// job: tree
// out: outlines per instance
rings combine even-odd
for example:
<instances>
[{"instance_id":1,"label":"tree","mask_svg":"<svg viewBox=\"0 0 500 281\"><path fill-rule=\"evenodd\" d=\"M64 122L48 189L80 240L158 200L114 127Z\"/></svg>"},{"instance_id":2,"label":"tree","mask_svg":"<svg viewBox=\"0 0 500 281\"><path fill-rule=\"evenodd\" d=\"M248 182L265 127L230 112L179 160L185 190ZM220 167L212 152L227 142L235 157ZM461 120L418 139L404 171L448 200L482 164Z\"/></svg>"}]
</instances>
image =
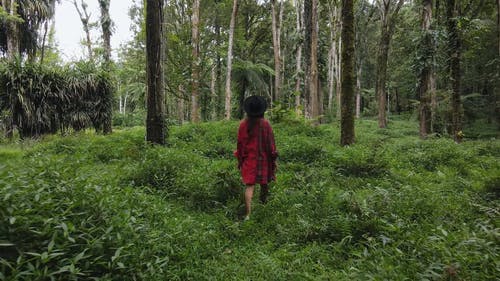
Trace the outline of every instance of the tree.
<instances>
[{"instance_id":1,"label":"tree","mask_svg":"<svg viewBox=\"0 0 500 281\"><path fill-rule=\"evenodd\" d=\"M192 10L192 61L191 82L192 86L191 93L191 121L196 123L200 121L200 112L198 100L199 100L200 68L201 61L199 51L200 53L199 34L199 22L200 4L200 0L194 0Z\"/></svg>"},{"instance_id":2,"label":"tree","mask_svg":"<svg viewBox=\"0 0 500 281\"><path fill-rule=\"evenodd\" d=\"M430 28L431 27L432 11L432 0L422 0L422 22L421 26L422 30L422 37L420 47L420 58L419 62L421 70L419 76L418 93L420 102L419 105L419 133L421 138L425 139L431 128L431 110L430 103L431 99L432 77L433 72L432 68L434 53L434 47L432 35Z\"/></svg>"},{"instance_id":3,"label":"tree","mask_svg":"<svg viewBox=\"0 0 500 281\"><path fill-rule=\"evenodd\" d=\"M229 32L229 40L228 45L227 64L226 77L225 96L225 119L230 121L231 117L231 75L233 48L233 41L235 25L237 13L238 5L238 1L234 0L233 5L233 9L232 11Z\"/></svg>"},{"instance_id":4,"label":"tree","mask_svg":"<svg viewBox=\"0 0 500 281\"><path fill-rule=\"evenodd\" d=\"M89 60L93 60L92 42L91 39L90 34L90 30L92 26L92 24L90 21L90 15L87 10L88 5L87 4L84 0L81 0L80 7L78 4L76 0L73 0L73 4L75 7L82 23L84 31L86 35L86 37L84 45L87 47L88 55ZM81 10L80 8L81 5Z\"/></svg>"},{"instance_id":5,"label":"tree","mask_svg":"<svg viewBox=\"0 0 500 281\"><path fill-rule=\"evenodd\" d=\"M281 36L280 28L281 22L277 15L276 0L272 0L272 23L273 43L274 59L275 71L274 69L275 75L274 92L276 101L279 101L280 99L282 89L281 72L281 53L280 34ZM281 16L283 12L283 4L279 0L278 2L280 14Z\"/></svg>"},{"instance_id":6,"label":"tree","mask_svg":"<svg viewBox=\"0 0 500 281\"><path fill-rule=\"evenodd\" d=\"M452 132L454 140L458 143L461 142L462 136L462 109L460 93L461 91L461 68L460 64L461 50L461 46L458 27L458 13L456 0L447 0L446 5L447 33L448 31L448 50L449 64L451 87L451 100L452 122Z\"/></svg>"},{"instance_id":7,"label":"tree","mask_svg":"<svg viewBox=\"0 0 500 281\"><path fill-rule=\"evenodd\" d=\"M387 66L390 43L392 37L397 16L405 0L398 0L397 4L395 0L377 0L377 5L380 12L381 33L377 58L376 87L376 95L378 98L378 120L380 128L386 128L387 126L386 108L387 104L386 90L387 72Z\"/></svg>"},{"instance_id":8,"label":"tree","mask_svg":"<svg viewBox=\"0 0 500 281\"><path fill-rule=\"evenodd\" d=\"M110 0L99 0L99 4L101 13L100 24L101 22L102 33L104 52L104 60L105 64L109 65L111 58L111 41L110 43L112 32L112 27L113 23L110 17L109 10L110 4Z\"/></svg>"},{"instance_id":9,"label":"tree","mask_svg":"<svg viewBox=\"0 0 500 281\"><path fill-rule=\"evenodd\" d=\"M295 6L296 10L296 33L300 38L296 48L296 57L295 78L296 82L295 83L295 104L296 112L300 112L301 98L301 94L302 72L303 72L302 67L302 54L303 42L302 38L304 34L303 25L304 25L303 18L303 9L302 5L303 5L301 0L296 0Z\"/></svg>"},{"instance_id":10,"label":"tree","mask_svg":"<svg viewBox=\"0 0 500 281\"><path fill-rule=\"evenodd\" d=\"M6 23L7 51L7 57L10 59L14 59L19 53L19 24L22 20L17 13L17 5L16 0L3 0L2 5L8 15Z\"/></svg>"},{"instance_id":11,"label":"tree","mask_svg":"<svg viewBox=\"0 0 500 281\"><path fill-rule=\"evenodd\" d=\"M353 1L347 0L342 0L342 32L341 36L342 44L342 73L341 112L341 145L348 145L353 144L355 140L354 123L354 109L355 105L354 101L355 91L355 52L354 45L355 41L354 28L354 22Z\"/></svg>"},{"instance_id":12,"label":"tree","mask_svg":"<svg viewBox=\"0 0 500 281\"><path fill-rule=\"evenodd\" d=\"M102 31L103 42L104 52L104 66L109 72L111 65L111 41L110 43L112 32L112 21L109 14L110 0L99 0L99 4L101 13L101 17L100 19ZM112 132L112 107L109 108L109 117L104 124L103 129L103 134L108 134Z\"/></svg>"},{"instance_id":13,"label":"tree","mask_svg":"<svg viewBox=\"0 0 500 281\"><path fill-rule=\"evenodd\" d=\"M152 143L161 145L165 144L165 140L168 130L165 121L165 106L163 62L164 51L163 30L163 0L146 0L146 33L147 79L148 83L147 88L147 109L146 132L146 140Z\"/></svg>"},{"instance_id":14,"label":"tree","mask_svg":"<svg viewBox=\"0 0 500 281\"><path fill-rule=\"evenodd\" d=\"M305 39L304 39L306 66L305 91L306 109L306 116L313 118L317 118L320 114L318 86L318 18L318 0L305 0L304 5Z\"/></svg>"}]
</instances>

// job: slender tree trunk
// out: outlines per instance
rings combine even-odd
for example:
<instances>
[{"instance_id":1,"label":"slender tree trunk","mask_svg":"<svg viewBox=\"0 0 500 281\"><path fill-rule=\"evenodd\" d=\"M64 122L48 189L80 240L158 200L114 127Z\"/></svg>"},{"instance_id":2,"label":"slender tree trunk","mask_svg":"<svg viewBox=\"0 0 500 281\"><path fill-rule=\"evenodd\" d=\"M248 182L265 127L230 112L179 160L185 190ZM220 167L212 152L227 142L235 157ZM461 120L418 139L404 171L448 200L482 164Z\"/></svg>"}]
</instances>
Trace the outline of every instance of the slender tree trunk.
<instances>
[{"instance_id":1,"label":"slender tree trunk","mask_svg":"<svg viewBox=\"0 0 500 281\"><path fill-rule=\"evenodd\" d=\"M342 26L341 39L343 43L342 56L342 81L341 108L341 145L346 146L354 143L355 139L354 122L354 109L355 105L354 101L355 93L355 52L354 45L355 41L354 28L354 22L353 1L349 0L342 0Z\"/></svg>"},{"instance_id":2,"label":"slender tree trunk","mask_svg":"<svg viewBox=\"0 0 500 281\"><path fill-rule=\"evenodd\" d=\"M222 106L224 103L224 97L222 94L222 59L220 53L220 48L222 39L221 34L221 28L219 19L219 15L216 15L215 20L216 45L216 57L215 55L216 63L216 91L217 97L215 101L216 112L217 118L221 118L224 114L222 111L224 107Z\"/></svg>"},{"instance_id":3,"label":"slender tree trunk","mask_svg":"<svg viewBox=\"0 0 500 281\"><path fill-rule=\"evenodd\" d=\"M277 6L276 0L272 0L272 22L273 44L274 58L275 74L275 78L274 85L275 91L274 100L279 101L280 99L282 85L281 76L281 57L280 34L280 27L281 23L278 18L276 8L276 4ZM278 5L280 5L280 11L283 4L278 1Z\"/></svg>"},{"instance_id":4,"label":"slender tree trunk","mask_svg":"<svg viewBox=\"0 0 500 281\"><path fill-rule=\"evenodd\" d=\"M109 9L111 0L99 0L100 9L101 13L101 21L102 33L104 48L104 57L105 67L109 71L111 60L111 43L110 43L112 32L111 28L112 26L112 21L110 17ZM112 112L113 114L112 105L111 101L107 110L107 116L104 121L103 128L103 133L108 134L112 132ZM113 97L108 97L111 99ZM109 94L112 95L112 93Z\"/></svg>"},{"instance_id":5,"label":"slender tree trunk","mask_svg":"<svg viewBox=\"0 0 500 281\"><path fill-rule=\"evenodd\" d=\"M460 143L463 136L462 131L462 108L460 94L461 96L461 68L460 64L461 56L461 44L460 40L457 19L458 14L455 0L447 0L447 20L448 42L448 49L451 85L452 91L451 97L452 121L452 132L455 142Z\"/></svg>"},{"instance_id":6,"label":"slender tree trunk","mask_svg":"<svg viewBox=\"0 0 500 281\"><path fill-rule=\"evenodd\" d=\"M126 114L127 103L128 99L128 95L125 95L123 103L123 114Z\"/></svg>"},{"instance_id":7,"label":"slender tree trunk","mask_svg":"<svg viewBox=\"0 0 500 281\"><path fill-rule=\"evenodd\" d=\"M238 0L233 0L233 7L230 24L229 33L228 51L227 60L226 84L225 89L225 119L230 121L231 117L231 77L232 65L233 41L235 25L237 13L238 5Z\"/></svg>"},{"instance_id":8,"label":"slender tree trunk","mask_svg":"<svg viewBox=\"0 0 500 281\"><path fill-rule=\"evenodd\" d=\"M425 139L431 128L431 110L430 106L431 100L431 81L433 57L434 50L432 40L432 35L430 30L432 15L432 0L423 0L422 19L422 24L421 26L423 35L422 39L421 50L423 66L420 74L418 91L420 100L419 107L419 133L421 138Z\"/></svg>"},{"instance_id":9,"label":"slender tree trunk","mask_svg":"<svg viewBox=\"0 0 500 281\"><path fill-rule=\"evenodd\" d=\"M299 115L302 111L300 110L301 102L301 84L302 78L301 80L302 74L302 44L303 46L302 40L300 40L297 47L296 60L296 69L295 73L296 77L295 90L295 105L296 111ZM303 17L302 12L303 10L301 6L301 1L297 0L296 3L296 33L303 35Z\"/></svg>"},{"instance_id":10,"label":"slender tree trunk","mask_svg":"<svg viewBox=\"0 0 500 281\"><path fill-rule=\"evenodd\" d=\"M216 121L217 117L217 107L216 103L217 99L217 92L216 88L217 82L217 75L216 71L217 65L218 64L214 63L211 68L210 74L211 76L210 85L211 105L211 111L212 109L211 115L211 119Z\"/></svg>"},{"instance_id":11,"label":"slender tree trunk","mask_svg":"<svg viewBox=\"0 0 500 281\"><path fill-rule=\"evenodd\" d=\"M76 1L77 0L73 0L73 3L78 13L83 26L84 31L86 35L86 42L85 44L87 48L89 60L93 61L92 43L90 35L90 16L88 13L87 8L87 4L82 0L81 3L82 10L80 10L80 9Z\"/></svg>"},{"instance_id":12,"label":"slender tree trunk","mask_svg":"<svg viewBox=\"0 0 500 281\"><path fill-rule=\"evenodd\" d=\"M342 49L342 40L337 40L337 45L335 54L335 61L336 89L336 101L337 107L336 114L338 120L339 118L340 121L341 115L341 95L342 81L341 77L342 69L342 55L341 57ZM336 7L335 8L335 13L337 16L337 22L336 26L338 32L342 30L342 21L340 20L341 16L341 10Z\"/></svg>"},{"instance_id":13,"label":"slender tree trunk","mask_svg":"<svg viewBox=\"0 0 500 281\"><path fill-rule=\"evenodd\" d=\"M356 114L356 118L358 118L359 119L361 115L361 77L362 71L361 62L360 60L360 64L358 67L356 78L356 108L355 110Z\"/></svg>"},{"instance_id":14,"label":"slender tree trunk","mask_svg":"<svg viewBox=\"0 0 500 281\"><path fill-rule=\"evenodd\" d=\"M327 76L328 90L328 103L327 107L330 112L333 108L333 98L336 76L335 77L336 61L336 57L337 53L336 49L337 43L336 36L335 31L336 33L336 7L331 6L335 4L328 4L328 11L330 30L329 29L330 41L330 46L328 54L328 72Z\"/></svg>"},{"instance_id":15,"label":"slender tree trunk","mask_svg":"<svg viewBox=\"0 0 500 281\"><path fill-rule=\"evenodd\" d=\"M312 0L312 22L311 26L313 27L311 37L311 47L310 74L311 80L309 85L309 89L311 100L311 114L312 118L318 118L321 112L319 101L319 90L318 83L319 85L318 62L318 48L319 36L318 5L318 0Z\"/></svg>"},{"instance_id":16,"label":"slender tree trunk","mask_svg":"<svg viewBox=\"0 0 500 281\"><path fill-rule=\"evenodd\" d=\"M497 76L496 95L495 101L496 99L496 105L495 110L497 118L497 125L500 131L500 80ZM497 0L497 33L498 53L498 57L500 57L500 0ZM500 75L500 66L498 63L497 65L497 74L498 75Z\"/></svg>"},{"instance_id":17,"label":"slender tree trunk","mask_svg":"<svg viewBox=\"0 0 500 281\"><path fill-rule=\"evenodd\" d=\"M200 0L194 0L193 4L192 21L192 58L193 62L192 67L191 81L192 85L191 94L191 121L197 124L200 120L199 96L200 70L200 64L201 64L199 52L199 20L200 4Z\"/></svg>"},{"instance_id":18,"label":"slender tree trunk","mask_svg":"<svg viewBox=\"0 0 500 281\"><path fill-rule=\"evenodd\" d=\"M48 25L49 21L47 19L44 23L44 33L42 39L41 49L40 64L43 64L44 60L45 51L47 35L48 33Z\"/></svg>"},{"instance_id":19,"label":"slender tree trunk","mask_svg":"<svg viewBox=\"0 0 500 281\"><path fill-rule=\"evenodd\" d=\"M119 98L119 113L122 114L123 114L122 109L123 106L122 101L122 96L120 93Z\"/></svg>"},{"instance_id":20,"label":"slender tree trunk","mask_svg":"<svg viewBox=\"0 0 500 281\"><path fill-rule=\"evenodd\" d=\"M146 132L146 140L151 143L163 145L168 131L165 120L165 105L164 82L163 61L164 51L163 30L164 32L163 19L163 0L146 0L146 44L147 66L147 78L148 82L147 89L147 109Z\"/></svg>"},{"instance_id":21,"label":"slender tree trunk","mask_svg":"<svg viewBox=\"0 0 500 281\"><path fill-rule=\"evenodd\" d=\"M387 64L389 44L390 37L387 30L384 25L382 31L382 35L380 40L379 49L379 53L377 57L377 64L376 87L376 95L378 98L378 123L380 128L387 128L386 107L387 102L386 97L386 89L385 89L387 70Z\"/></svg>"},{"instance_id":22,"label":"slender tree trunk","mask_svg":"<svg viewBox=\"0 0 500 281\"><path fill-rule=\"evenodd\" d=\"M319 114L318 79L318 66L317 62L318 42L318 0L305 0L304 5L305 32L306 38L305 37L306 55L306 88L305 86L307 103L306 106L306 117L313 118L317 118Z\"/></svg>"},{"instance_id":23,"label":"slender tree trunk","mask_svg":"<svg viewBox=\"0 0 500 281\"><path fill-rule=\"evenodd\" d=\"M387 117L386 112L387 100L386 91L387 71L388 55L390 43L392 36L397 15L405 0L398 0L398 4L394 4L395 0L379 0L377 1L381 14L381 35L379 45L379 50L377 58L376 85L376 95L378 99L378 122L380 128L387 128ZM390 7L396 5L394 9Z\"/></svg>"},{"instance_id":24,"label":"slender tree trunk","mask_svg":"<svg viewBox=\"0 0 500 281\"><path fill-rule=\"evenodd\" d=\"M334 63L334 59L335 45L336 45L335 41L332 37L331 40L331 45L329 49L328 56L328 63L327 61L328 69L327 76L328 90L327 88L328 94L328 100L327 109L331 111L333 107L333 98L335 83ZM331 32L332 36L333 32Z\"/></svg>"}]
</instances>

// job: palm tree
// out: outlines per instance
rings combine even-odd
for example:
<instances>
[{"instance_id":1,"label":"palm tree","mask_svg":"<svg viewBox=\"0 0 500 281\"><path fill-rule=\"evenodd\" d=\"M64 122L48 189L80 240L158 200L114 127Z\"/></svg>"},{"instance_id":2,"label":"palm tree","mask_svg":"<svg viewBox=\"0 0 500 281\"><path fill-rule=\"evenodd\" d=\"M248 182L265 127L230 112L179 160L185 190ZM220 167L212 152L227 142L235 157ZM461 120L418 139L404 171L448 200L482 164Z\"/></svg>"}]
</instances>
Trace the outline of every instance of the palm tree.
<instances>
[{"instance_id":1,"label":"palm tree","mask_svg":"<svg viewBox=\"0 0 500 281\"><path fill-rule=\"evenodd\" d=\"M55 14L55 4L61 0L2 0L0 6L6 11L11 10L18 20L11 18L6 24L0 25L0 50L6 53L11 52L8 50L9 40L13 39L14 51L20 54L27 53L31 59L33 59L38 47L37 43L39 35L40 28L43 23L53 18Z\"/></svg>"},{"instance_id":2,"label":"palm tree","mask_svg":"<svg viewBox=\"0 0 500 281\"><path fill-rule=\"evenodd\" d=\"M238 101L239 105L237 111L237 115L240 119L244 117L243 108L243 104L245 97L249 96L251 91L254 94L269 96L269 86L266 82L267 78L275 74L274 73L273 69L266 65L261 63L253 63L252 61L236 59L232 69L232 81L234 81L236 85L238 96Z\"/></svg>"}]
</instances>

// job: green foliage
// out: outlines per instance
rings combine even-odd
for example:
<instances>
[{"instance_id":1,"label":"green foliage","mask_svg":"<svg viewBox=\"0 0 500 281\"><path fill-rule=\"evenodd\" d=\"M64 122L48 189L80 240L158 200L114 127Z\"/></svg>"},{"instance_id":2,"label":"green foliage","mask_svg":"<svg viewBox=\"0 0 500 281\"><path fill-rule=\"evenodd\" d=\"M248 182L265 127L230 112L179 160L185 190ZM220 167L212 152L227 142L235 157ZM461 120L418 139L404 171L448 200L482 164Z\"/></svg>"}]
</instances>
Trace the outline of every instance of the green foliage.
<instances>
[{"instance_id":1,"label":"green foliage","mask_svg":"<svg viewBox=\"0 0 500 281\"><path fill-rule=\"evenodd\" d=\"M84 131L69 137L48 136L38 143L0 144L0 280L68 280L81 279L120 280L225 280L237 279L260 280L446 280L454 278L465 280L494 280L498 274L497 261L499 257L497 216L499 208L498 189L500 166L498 162L499 140L466 140L460 145L443 138L418 139L415 123L407 121L392 119L390 130L377 129L377 121L361 120L356 125L358 142L348 147L338 146L339 129L332 125L310 126L303 122L273 124L279 152L277 182L272 184L270 201L265 205L255 202L251 219L243 223L239 219L242 209L240 198L243 188L232 152L236 145L237 122L219 122L173 126L168 147L154 147L145 143L143 126L116 131L107 137Z\"/></svg>"},{"instance_id":2,"label":"green foliage","mask_svg":"<svg viewBox=\"0 0 500 281\"><path fill-rule=\"evenodd\" d=\"M59 130L64 131L71 128L77 131L90 127L101 130L105 122L111 118L113 86L108 72L97 68L92 63L78 62L63 69L58 67L50 68L35 64L23 63L19 60L11 62L1 62L0 67L0 82L2 86L0 90L0 111L6 111L17 127L21 137L37 137L44 134L54 133Z\"/></svg>"}]
</instances>

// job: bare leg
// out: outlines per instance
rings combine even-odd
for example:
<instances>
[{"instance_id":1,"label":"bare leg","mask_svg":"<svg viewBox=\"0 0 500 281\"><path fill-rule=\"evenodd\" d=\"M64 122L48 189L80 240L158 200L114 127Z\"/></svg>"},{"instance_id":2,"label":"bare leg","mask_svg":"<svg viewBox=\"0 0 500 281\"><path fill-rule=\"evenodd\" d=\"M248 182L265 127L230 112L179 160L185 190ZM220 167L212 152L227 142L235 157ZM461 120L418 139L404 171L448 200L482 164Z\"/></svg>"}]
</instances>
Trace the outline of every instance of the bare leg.
<instances>
[{"instance_id":1,"label":"bare leg","mask_svg":"<svg viewBox=\"0 0 500 281\"><path fill-rule=\"evenodd\" d=\"M254 189L255 185L248 185L246 186L245 195L245 202L246 212L245 219L246 219L250 216L251 210L251 204L253 196Z\"/></svg>"},{"instance_id":2,"label":"bare leg","mask_svg":"<svg viewBox=\"0 0 500 281\"><path fill-rule=\"evenodd\" d=\"M260 195L260 199L261 203L265 204L267 203L267 199L269 192L269 186L266 184L262 184L261 186Z\"/></svg>"}]
</instances>

